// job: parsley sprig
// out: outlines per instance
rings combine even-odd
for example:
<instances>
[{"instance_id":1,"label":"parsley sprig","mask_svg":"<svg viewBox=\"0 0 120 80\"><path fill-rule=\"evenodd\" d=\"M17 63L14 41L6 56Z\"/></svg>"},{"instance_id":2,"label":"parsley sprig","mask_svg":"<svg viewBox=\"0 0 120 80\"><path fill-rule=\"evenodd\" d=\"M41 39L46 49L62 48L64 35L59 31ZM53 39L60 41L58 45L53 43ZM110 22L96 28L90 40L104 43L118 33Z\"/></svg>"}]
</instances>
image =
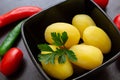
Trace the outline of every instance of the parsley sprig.
<instances>
[{"instance_id":1,"label":"parsley sprig","mask_svg":"<svg viewBox=\"0 0 120 80\"><path fill-rule=\"evenodd\" d=\"M66 41L68 40L68 36L66 32L63 32L61 36L60 33L53 32L52 31L51 36L54 42L52 43L55 45L59 47L60 48L56 48L56 51L52 50L52 48L47 44L38 44L38 48L42 51L46 51L50 53L46 54L40 54L38 55L38 59L40 62L44 62L46 64L50 63L53 64L55 63L55 57L58 57L58 61L60 64L65 63L66 59L66 55L69 57L67 58L73 61L77 61L77 59L73 51L66 48L65 45Z\"/></svg>"}]
</instances>

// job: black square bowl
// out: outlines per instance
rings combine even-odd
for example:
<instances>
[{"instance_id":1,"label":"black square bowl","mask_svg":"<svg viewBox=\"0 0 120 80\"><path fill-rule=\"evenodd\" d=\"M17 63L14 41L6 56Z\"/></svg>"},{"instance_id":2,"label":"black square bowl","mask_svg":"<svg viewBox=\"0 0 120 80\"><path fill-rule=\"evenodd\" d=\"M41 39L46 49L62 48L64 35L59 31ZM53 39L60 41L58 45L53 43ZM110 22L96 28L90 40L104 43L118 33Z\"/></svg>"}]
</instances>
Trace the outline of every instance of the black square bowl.
<instances>
[{"instance_id":1,"label":"black square bowl","mask_svg":"<svg viewBox=\"0 0 120 80\"><path fill-rule=\"evenodd\" d=\"M71 23L71 21L74 15L79 14L87 14L95 21L96 25L101 27L108 35L110 38L112 42L112 46L111 51L110 53L104 56L104 61L102 65L92 70L83 72L82 74L77 72L76 72L69 78L65 80L69 80L74 79L74 80L86 78L89 76L93 75L105 67L110 64L118 58L120 54L120 34L118 30L114 24L113 23L109 16L98 6L92 1L90 0L67 0L63 2L62 2L43 11L29 18L23 23L22 28L22 36L27 49L29 53L30 57L32 60L34 64L38 70L40 74L41 75L42 75L45 80L54 80L56 79L52 78L45 73L40 64L37 57L40 52L40 51L37 47L37 45L41 43L45 43L44 35L44 31L48 25L49 25L55 22L66 22Z\"/></svg>"}]
</instances>

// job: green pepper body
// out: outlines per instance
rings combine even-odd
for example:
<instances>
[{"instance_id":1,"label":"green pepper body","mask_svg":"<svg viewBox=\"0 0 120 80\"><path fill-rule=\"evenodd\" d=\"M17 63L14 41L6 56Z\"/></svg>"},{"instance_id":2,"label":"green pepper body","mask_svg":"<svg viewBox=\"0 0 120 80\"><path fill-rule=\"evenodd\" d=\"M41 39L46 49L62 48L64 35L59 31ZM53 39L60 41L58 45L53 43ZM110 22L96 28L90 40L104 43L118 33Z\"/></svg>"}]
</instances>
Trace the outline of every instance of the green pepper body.
<instances>
[{"instance_id":1,"label":"green pepper body","mask_svg":"<svg viewBox=\"0 0 120 80\"><path fill-rule=\"evenodd\" d=\"M22 21L14 27L14 29L10 32L8 34L5 39L0 46L0 57L2 57L13 45L15 41L18 37L20 35L21 29L21 24L22 24L24 20Z\"/></svg>"}]
</instances>

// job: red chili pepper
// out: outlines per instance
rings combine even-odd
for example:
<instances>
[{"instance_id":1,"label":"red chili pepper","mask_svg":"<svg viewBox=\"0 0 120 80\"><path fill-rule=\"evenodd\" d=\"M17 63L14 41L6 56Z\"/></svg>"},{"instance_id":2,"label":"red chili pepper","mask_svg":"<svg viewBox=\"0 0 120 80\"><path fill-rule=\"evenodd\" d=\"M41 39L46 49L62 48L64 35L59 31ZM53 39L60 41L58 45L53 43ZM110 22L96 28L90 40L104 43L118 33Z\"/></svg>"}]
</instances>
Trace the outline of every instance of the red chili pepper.
<instances>
[{"instance_id":1,"label":"red chili pepper","mask_svg":"<svg viewBox=\"0 0 120 80\"><path fill-rule=\"evenodd\" d=\"M0 72L4 74L5 76L9 76L13 74L13 73L17 71L20 66L21 63L23 59L23 55L22 51L18 48L14 48L16 47L9 49L3 57L1 62L0 63Z\"/></svg>"},{"instance_id":2,"label":"red chili pepper","mask_svg":"<svg viewBox=\"0 0 120 80\"><path fill-rule=\"evenodd\" d=\"M105 9L108 4L109 0L92 0L99 5L102 9Z\"/></svg>"},{"instance_id":3,"label":"red chili pepper","mask_svg":"<svg viewBox=\"0 0 120 80\"><path fill-rule=\"evenodd\" d=\"M114 19L115 20L113 20L117 28L120 30L120 14L117 14Z\"/></svg>"},{"instance_id":4,"label":"red chili pepper","mask_svg":"<svg viewBox=\"0 0 120 80\"><path fill-rule=\"evenodd\" d=\"M34 14L41 11L42 9L36 6L21 6L23 7L19 7L12 10L0 16L0 28L9 24L18 20L29 17Z\"/></svg>"}]
</instances>

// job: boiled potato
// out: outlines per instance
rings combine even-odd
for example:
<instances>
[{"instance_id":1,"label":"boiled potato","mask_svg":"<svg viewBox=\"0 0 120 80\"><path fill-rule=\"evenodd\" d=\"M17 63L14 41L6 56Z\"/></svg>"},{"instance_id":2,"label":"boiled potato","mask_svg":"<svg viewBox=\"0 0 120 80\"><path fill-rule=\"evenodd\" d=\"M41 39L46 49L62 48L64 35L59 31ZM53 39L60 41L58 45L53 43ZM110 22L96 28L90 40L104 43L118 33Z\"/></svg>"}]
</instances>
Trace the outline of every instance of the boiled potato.
<instances>
[{"instance_id":1,"label":"boiled potato","mask_svg":"<svg viewBox=\"0 0 120 80\"><path fill-rule=\"evenodd\" d=\"M51 64L51 63L46 64L43 62L41 62L42 66L46 73L52 77L57 78L55 79L63 80L69 77L73 74L73 69L72 65L66 56L66 62L62 64L60 64L58 63L58 59L56 56L55 60L55 64ZM55 49L59 47L52 45L51 45L50 46L53 50L57 50ZM42 51L41 54L46 54L50 52Z\"/></svg>"},{"instance_id":2,"label":"boiled potato","mask_svg":"<svg viewBox=\"0 0 120 80\"><path fill-rule=\"evenodd\" d=\"M88 27L93 25L97 25L95 23L89 15L85 14L78 14L74 16L72 20L72 25L74 25L79 31L82 37L83 32L87 26Z\"/></svg>"},{"instance_id":3,"label":"boiled potato","mask_svg":"<svg viewBox=\"0 0 120 80\"><path fill-rule=\"evenodd\" d=\"M53 40L51 36L51 33L54 32L62 34L64 31L67 33L68 37L68 39L66 43L65 42L65 47L68 48L69 48L74 45L79 43L80 38L81 36L77 28L76 28L72 25L68 23L62 22L57 22L55 23L54 23L48 26L45 31L45 39L48 43L52 44L53 42Z\"/></svg>"},{"instance_id":4,"label":"boiled potato","mask_svg":"<svg viewBox=\"0 0 120 80\"><path fill-rule=\"evenodd\" d=\"M70 50L72 50L75 54L77 58L77 61L75 62L71 61L72 63L80 67L81 68L89 70L93 69L101 65L103 61L103 55L100 49L96 47L90 45L82 44L77 44L79 45L75 45L70 48Z\"/></svg>"},{"instance_id":5,"label":"boiled potato","mask_svg":"<svg viewBox=\"0 0 120 80\"><path fill-rule=\"evenodd\" d=\"M87 44L95 46L99 48L102 52L102 53L106 54L107 53L111 50L111 41L108 35L100 28L96 26L97 27L93 26L89 26L91 27L86 28L84 32L83 33L83 40L85 44Z\"/></svg>"}]
</instances>

